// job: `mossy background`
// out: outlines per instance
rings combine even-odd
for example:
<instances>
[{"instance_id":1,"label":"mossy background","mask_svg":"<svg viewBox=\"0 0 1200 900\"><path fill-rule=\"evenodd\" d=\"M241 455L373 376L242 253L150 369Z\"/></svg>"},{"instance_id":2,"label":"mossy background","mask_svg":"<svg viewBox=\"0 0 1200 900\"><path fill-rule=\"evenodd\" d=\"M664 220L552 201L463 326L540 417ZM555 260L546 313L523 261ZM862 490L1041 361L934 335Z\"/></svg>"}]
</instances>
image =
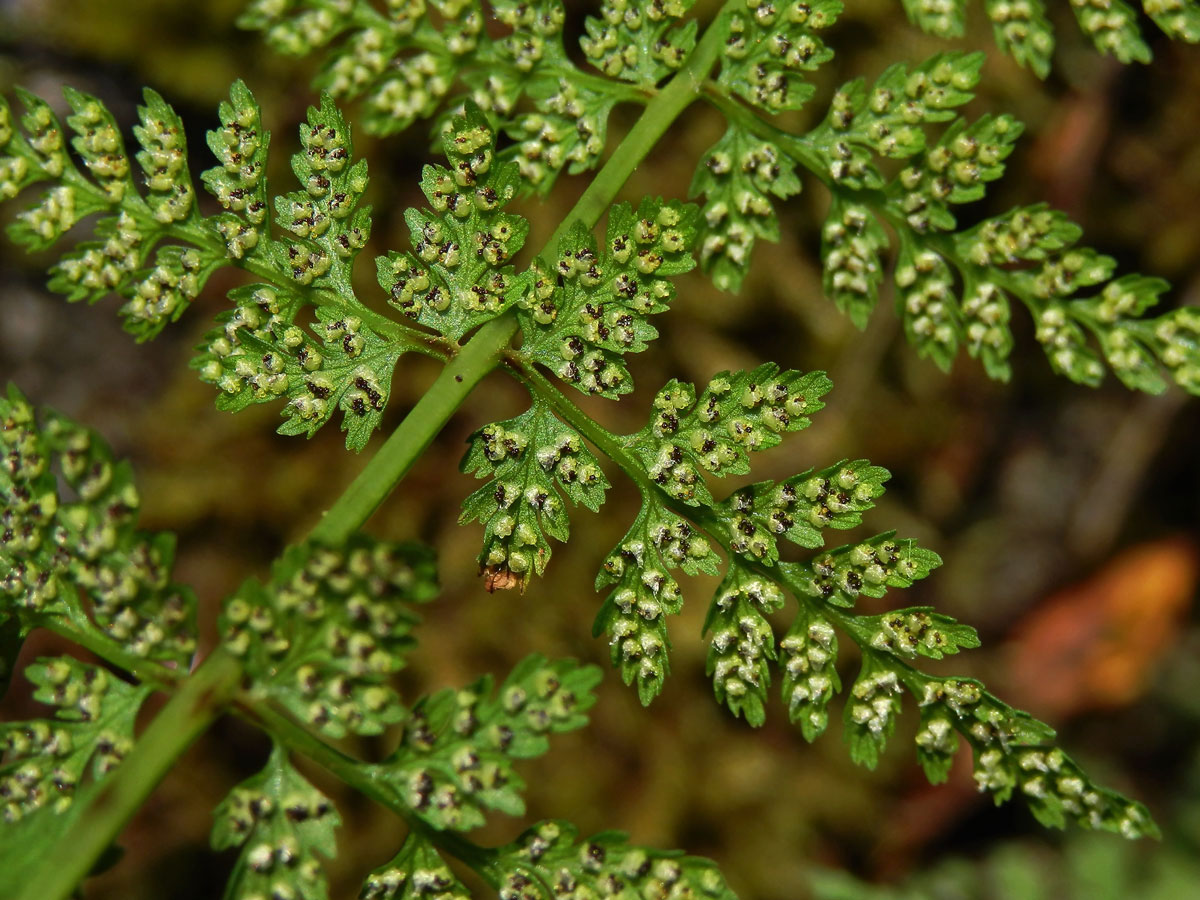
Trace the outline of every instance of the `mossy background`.
<instances>
[{"instance_id":1,"label":"mossy background","mask_svg":"<svg viewBox=\"0 0 1200 900\"><path fill-rule=\"evenodd\" d=\"M474 561L481 529L456 525L459 503L474 483L454 466L472 429L525 408L516 383L494 374L479 388L368 527L381 538L421 538L439 549L443 596L430 607L406 679L409 694L506 670L531 650L598 661L609 670L589 729L557 740L548 756L527 766L529 818L569 817L586 831L625 828L637 841L714 857L744 900L859 896L866 889L820 868L934 897L1195 897L1200 878L1200 629L1195 604L1200 533L1200 404L1175 389L1160 398L1132 394L1111 379L1098 391L1072 385L1050 373L1024 312L1015 312L1014 380L1000 385L963 357L947 376L907 347L887 297L861 334L822 296L817 248L827 196L812 182L781 209L782 241L758 246L752 274L738 297L719 294L698 272L682 280L673 311L660 319L661 340L632 364L639 391L620 403L580 401L613 431L634 431L645 419L653 389L672 376L702 381L718 370L766 361L829 372L836 387L812 428L755 461L755 481L861 456L892 470L893 480L862 532L896 529L941 553L947 565L893 603L933 605L978 627L985 646L936 667L983 678L997 694L1058 726L1063 744L1101 779L1148 803L1165 831L1161 845L1043 832L1019 804L997 809L974 792L966 764L939 790L927 787L912 754L913 707L875 773L851 765L836 722L817 745L806 745L775 698L765 728L755 732L713 703L699 633L714 579L685 580L686 611L673 622L673 675L648 711L608 668L606 644L591 639L594 571L636 513L636 493L618 471L603 515L574 514L572 540L525 593L485 594ZM143 526L179 534L178 576L201 596L203 636L211 644L219 600L307 530L369 456L349 456L334 426L309 442L273 434L278 410L267 406L235 417L218 412L186 361L239 276L220 272L183 320L150 345L135 345L118 327L115 302L70 307L41 286L50 255L29 259L5 242L0 250L0 379L96 428L134 464L145 500ZM822 117L829 86L952 46L989 51L980 92L968 112L1011 111L1030 127L988 199L964 210L963 223L1045 198L1083 224L1086 240L1131 270L1165 276L1176 286L1167 303L1200 303L1200 48L1170 44L1149 24L1154 65L1123 67L1085 46L1064 3L1055 13L1059 43L1053 75L1044 84L995 50L978 3L965 39L937 42L908 25L897 0L855 1L828 39L838 56L815 76L824 91L790 123L800 129ZM0 4L0 88L19 83L52 100L64 82L101 96L128 127L143 84L157 88L188 123L194 174L212 163L202 139L231 80L242 76L257 94L274 135L272 169L282 189L316 61L282 59L233 25L241 0L8 0ZM123 835L124 859L85 887L86 898L218 897L234 857L207 850L211 810L226 790L266 760L266 738L228 719L190 750ZM366 257L408 244L400 212L419 201L417 170L431 155L421 126L384 141L356 132L359 153L369 158L376 226ZM342 809L341 853L328 866L334 898L355 896L361 875L396 852L403 832L397 819L305 766ZM700 105L687 112L623 192L685 197L696 158L722 131L717 114ZM384 430L392 428L437 374L429 361L404 358L399 365ZM551 202L523 204L538 247L587 182L565 177ZM3 702L5 718L34 711L19 679ZM508 840L523 824L496 815L482 840ZM33 636L28 657L63 650L47 635ZM358 273L363 296L380 298L365 257ZM632 120L632 110L617 110L610 147ZM378 739L354 750L378 758L389 744ZM854 674L853 654L843 650L842 674Z\"/></svg>"}]
</instances>

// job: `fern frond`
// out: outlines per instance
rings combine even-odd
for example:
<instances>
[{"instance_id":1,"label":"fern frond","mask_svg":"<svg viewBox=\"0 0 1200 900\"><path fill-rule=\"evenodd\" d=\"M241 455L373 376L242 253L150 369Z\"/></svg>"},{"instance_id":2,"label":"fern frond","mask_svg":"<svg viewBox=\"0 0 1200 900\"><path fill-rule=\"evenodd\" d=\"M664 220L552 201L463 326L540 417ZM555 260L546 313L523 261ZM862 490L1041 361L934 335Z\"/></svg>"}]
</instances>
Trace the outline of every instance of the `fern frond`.
<instances>
[{"instance_id":1,"label":"fern frond","mask_svg":"<svg viewBox=\"0 0 1200 900\"><path fill-rule=\"evenodd\" d=\"M138 193L124 143L111 114L99 100L69 88L64 92L73 111L67 121L75 135L70 141L85 165L86 176L68 153L64 129L46 102L24 90L16 92L26 110L17 129L7 103L0 98L0 199L12 198L29 185L49 183L39 203L19 214L7 231L11 239L32 251L49 248L84 218L101 213L94 229L96 240L84 241L51 267L50 287L72 300L94 302L112 292L127 298L121 310L125 328L142 341L156 335L167 322L177 320L214 270L225 264L223 246L202 229L186 164L186 146L179 118L155 92L147 90L135 134L142 149L135 155L149 190L145 199ZM157 247L154 266L146 266Z\"/></svg>"},{"instance_id":2,"label":"fern frond","mask_svg":"<svg viewBox=\"0 0 1200 900\"><path fill-rule=\"evenodd\" d=\"M13 196L27 185L49 182L41 203L19 215L9 230L11 238L34 250L48 247L84 218L99 213L92 240L83 241L51 267L50 287L72 300L94 302L113 292L127 298L121 312L126 328L140 340L152 338L169 322L179 318L215 269L235 264L267 282L232 290L233 310L220 314L192 362L203 380L219 387L218 407L229 410L284 399L282 433L312 435L340 408L348 447L360 451L380 422L397 360L405 351L435 352L431 337L373 312L357 298L351 283L351 269L370 232L370 208L359 204L367 184L365 161L354 162L348 125L327 96L300 130L302 151L293 157L293 170L303 189L272 199L267 190L266 171L269 140L258 105L248 88L239 80L220 109L221 127L209 133L208 142L219 164L203 173L202 182L225 210L208 218L199 214L187 165L181 120L157 94L147 89L134 133L142 149L135 156L147 190L140 196L119 130L103 103L66 88L74 146L90 179L66 151L64 130L45 102L24 91L17 92L26 108L21 130L14 127L8 107L0 100L0 197ZM315 326L308 331L302 311L315 306Z\"/></svg>"},{"instance_id":3,"label":"fern frond","mask_svg":"<svg viewBox=\"0 0 1200 900\"><path fill-rule=\"evenodd\" d=\"M272 896L327 900L328 887L319 857L333 858L336 854L335 829L342 823L333 805L292 766L285 751L276 743L264 769L235 787L215 810L211 842L214 850L243 847L223 894L227 900L244 900Z\"/></svg>"},{"instance_id":4,"label":"fern frond","mask_svg":"<svg viewBox=\"0 0 1200 900\"><path fill-rule=\"evenodd\" d=\"M524 659L496 690L489 674L464 690L444 690L418 701L407 721L403 741L396 753L373 770L377 778L386 783L413 812L437 829L467 830L483 824L486 809L517 815L524 813L523 782L514 767L514 761L539 756L549 748L548 735L581 728L587 721L586 712L596 700L590 690L600 681L600 669L566 660L550 662L537 654Z\"/></svg>"},{"instance_id":5,"label":"fern frond","mask_svg":"<svg viewBox=\"0 0 1200 900\"><path fill-rule=\"evenodd\" d=\"M23 632L42 624L56 623L111 639L134 657L186 665L195 648L195 600L190 590L171 581L175 541L170 534L139 531L136 526L140 500L128 462L116 462L106 444L92 432L53 412L44 412L39 419L32 405L10 384L7 397L0 396L0 444L5 462L0 471L0 622L16 618Z\"/></svg>"},{"instance_id":6,"label":"fern frond","mask_svg":"<svg viewBox=\"0 0 1200 900\"><path fill-rule=\"evenodd\" d=\"M411 232L414 253L392 253L377 259L378 279L394 307L408 317L456 342L477 326L501 314L511 301L513 270L508 261L523 246L529 223L519 216L504 212L505 206L515 195L519 178L516 165L495 158L496 135L480 110L472 104L464 117L455 117L452 129L444 135L444 147L449 167L426 166L420 183L433 211L408 210L405 219Z\"/></svg>"},{"instance_id":7,"label":"fern frond","mask_svg":"<svg viewBox=\"0 0 1200 900\"><path fill-rule=\"evenodd\" d=\"M681 568L687 574L717 574L719 561L708 540L696 531L686 519L667 509L654 491L643 491L642 506L630 529L605 560L596 580L596 590L613 585L597 616L593 628L593 635L606 634L610 642L612 663L619 666L625 684L636 682L641 703L647 704L661 691L664 678L669 672L669 639L665 616L678 614L682 608L682 594L670 571Z\"/></svg>"},{"instance_id":8,"label":"fern frond","mask_svg":"<svg viewBox=\"0 0 1200 900\"><path fill-rule=\"evenodd\" d=\"M694 897L698 900L736 900L714 863L706 859L630 845L625 833L608 831L580 841L577 828L569 822L552 820L539 823L526 831L509 845L499 848L499 864L506 873L499 894L507 900L541 900L545 897L544 886L551 886L555 896L566 897L620 896L641 897Z\"/></svg>"},{"instance_id":9,"label":"fern frond","mask_svg":"<svg viewBox=\"0 0 1200 900\"><path fill-rule=\"evenodd\" d=\"M126 683L105 670L64 656L52 659L41 659L23 671L35 688L34 699L55 708L53 719L0 723L0 793L3 819L10 828L14 822L31 829L42 827L47 816L61 814L70 807L80 784L90 770L92 780L100 780L119 763L133 745L135 721L139 708L150 692L150 688Z\"/></svg>"},{"instance_id":10,"label":"fern frond","mask_svg":"<svg viewBox=\"0 0 1200 900\"><path fill-rule=\"evenodd\" d=\"M721 548L728 561L704 623L709 643L707 666L718 701L754 725L763 725L773 668L782 669L782 696L790 718L810 742L826 731L831 702L842 686L837 669L838 631L856 643L864 661L844 706L850 754L856 763L874 767L894 728L905 692L917 698L922 710L941 699L925 700L925 686L968 681L939 679L912 667L919 658L939 659L980 645L974 629L923 605L864 615L852 611L858 597L884 598L889 588L907 589L942 563L938 554L888 532L796 562L780 562L777 541L781 536L806 549L819 549L826 529L855 527L882 491L888 472L861 460L810 471L778 483L763 482L735 490L723 501L715 500L702 475L748 472L748 451L779 443L781 432L805 427L831 385L822 373L781 372L770 364L752 372L718 375L697 402L694 388L671 381L659 394L651 426L627 438L613 437L572 406L550 383L529 368L520 373L528 388L626 471L643 491L643 507L632 530L606 559L596 587L614 586L597 617L594 634L608 633L613 662L647 705L660 691L669 667L666 616L680 611L683 597L671 570L719 574ZM1050 755L1068 776L1067 787L1033 784L1025 791L1041 821L1060 826L1070 821L1138 837L1156 832L1145 808L1093 783L1052 744L1053 731L990 696L977 713L959 710L950 725L971 742L980 772L1016 773L1020 747ZM918 741L922 761L933 778L945 768L933 755L948 749L924 731ZM780 639L772 622L791 595L796 604L795 619ZM1064 792L1078 787L1088 799L1074 803ZM997 781L997 798L1006 800L1012 792Z\"/></svg>"},{"instance_id":11,"label":"fern frond","mask_svg":"<svg viewBox=\"0 0 1200 900\"><path fill-rule=\"evenodd\" d=\"M1158 837L1159 832L1145 807L1095 783L1079 765L1053 743L1055 733L1051 727L1013 708L986 691L981 683L970 679L943 679L906 673L905 684L922 709L922 727L916 738L919 756L932 782L943 780L958 742L946 728L946 723L962 736L974 754L974 777L979 790L991 794L998 805L1016 796L1022 797L1043 826L1061 828L1071 823L1091 829L1115 832L1127 838Z\"/></svg>"},{"instance_id":12,"label":"fern frond","mask_svg":"<svg viewBox=\"0 0 1200 900\"><path fill-rule=\"evenodd\" d=\"M254 264L254 272L271 276L271 283L245 286L230 292L235 308L218 316L219 326L207 334L193 363L203 380L219 387L218 407L235 412L257 403L285 400L279 433L312 435L340 409L349 449L361 450L379 424L390 392L392 374L399 357L414 346L399 336L393 323L376 315L358 300L351 283L351 267L370 233L370 207L358 205L368 183L365 160L354 162L349 127L328 95L300 129L302 151L293 156L292 169L303 190L275 196L273 218L264 175L269 136L262 128L260 108L241 82L233 86L230 102L221 105L222 128L209 133L209 144L222 164L204 173L204 183L228 211L214 218L230 257ZM299 315L310 304L316 305L315 322L306 330ZM271 236L272 223L289 235L277 240Z\"/></svg>"},{"instance_id":13,"label":"fern frond","mask_svg":"<svg viewBox=\"0 0 1200 900\"><path fill-rule=\"evenodd\" d=\"M396 856L370 873L365 880L359 895L359 900L470 900L471 894L447 865L435 847L425 838L415 832L409 834Z\"/></svg>"},{"instance_id":14,"label":"fern frond","mask_svg":"<svg viewBox=\"0 0 1200 900\"><path fill-rule=\"evenodd\" d=\"M711 633L705 674L712 677L715 697L736 715L744 715L748 723L757 728L766 722L764 705L771 676L768 663L776 659L774 632L766 616L781 610L785 604L784 594L778 586L735 562L731 564L710 606L703 630L705 634Z\"/></svg>"},{"instance_id":15,"label":"fern frond","mask_svg":"<svg viewBox=\"0 0 1200 900\"><path fill-rule=\"evenodd\" d=\"M693 385L672 380L656 394L651 422L626 440L627 446L640 460L649 478L670 496L690 505L713 504L713 499L700 475L703 470L719 477L749 473L749 454L779 445L782 434L802 430L812 423L808 416L824 407L820 399L833 385L822 372L803 374L793 370L782 371L772 363L766 363L752 371L722 372L713 378L698 399Z\"/></svg>"},{"instance_id":16,"label":"fern frond","mask_svg":"<svg viewBox=\"0 0 1200 900\"><path fill-rule=\"evenodd\" d=\"M696 236L696 207L674 201L645 198L634 211L628 204L618 203L610 210L604 246L601 250L579 222L560 242L553 262L538 262L521 277L517 302L523 337L520 354L540 364L584 393L616 398L634 387L622 357L627 353L642 351L658 334L647 317L665 311L676 294L671 278L690 271L695 265L691 252Z\"/></svg>"},{"instance_id":17,"label":"fern frond","mask_svg":"<svg viewBox=\"0 0 1200 900\"><path fill-rule=\"evenodd\" d=\"M408 605L429 600L437 591L433 553L422 546L388 544L357 535L347 546L335 549L309 544L294 546L276 563L268 586L250 579L225 602L220 620L224 646L243 662L250 695L274 700L300 720L333 738L349 732L378 735L386 725L401 721L407 714L389 678L403 667L406 654L416 643L409 633L418 620Z\"/></svg>"},{"instance_id":18,"label":"fern frond","mask_svg":"<svg viewBox=\"0 0 1200 900\"><path fill-rule=\"evenodd\" d=\"M552 552L546 535L564 543L569 537L569 519L562 496L597 513L610 483L576 431L558 420L546 405L535 401L530 410L515 418L486 426L472 435L470 448L461 463L462 470L490 480L464 500L460 524L478 520L485 525L484 545L479 557L480 570L488 573L490 588L510 588L509 577L523 584L531 574L542 575Z\"/></svg>"},{"instance_id":19,"label":"fern frond","mask_svg":"<svg viewBox=\"0 0 1200 900\"><path fill-rule=\"evenodd\" d=\"M650 89L684 64L695 44L697 24L694 20L682 21L695 0L673 0L645 5L627 0L605 0L601 7L599 16L588 16L585 21L586 35L581 38L580 45L589 62L605 74Z\"/></svg>"},{"instance_id":20,"label":"fern frond","mask_svg":"<svg viewBox=\"0 0 1200 900\"><path fill-rule=\"evenodd\" d=\"M385 135L402 132L421 119L436 119L438 132L453 128L449 119L472 103L485 113L491 126L519 142L502 154L519 162L523 187L545 193L564 169L576 173L596 166L604 149L608 113L619 102L644 103L657 80L680 66L694 40L694 23L682 29L670 27L686 9L656 7L645 14L625 3L606 9L601 19L591 20L582 42L587 58L608 74L638 84L638 88L579 70L569 58L561 40L566 8L556 0L482 2L460 0L425 3L390 3L385 14L364 0L335 5L316 0L283 5L265 0L254 0L239 20L241 27L262 31L272 49L295 56L327 50L316 87L347 99L364 96L363 125L369 132ZM493 31L483 26L492 18L502 27ZM614 50L613 38L620 37L620 50Z\"/></svg>"},{"instance_id":21,"label":"fern frond","mask_svg":"<svg viewBox=\"0 0 1200 900\"><path fill-rule=\"evenodd\" d=\"M748 1L735 8L730 19L730 32L717 81L722 86L770 114L798 109L816 92L804 73L813 71L833 57L833 51L826 46L818 32L833 25L843 9L841 0L818 0L812 3L799 0L779 4Z\"/></svg>"},{"instance_id":22,"label":"fern frond","mask_svg":"<svg viewBox=\"0 0 1200 900\"><path fill-rule=\"evenodd\" d=\"M1119 0L1072 0L1070 5L1080 29L1097 50L1124 63L1149 63L1153 55L1141 31L1137 6L1171 39L1192 43L1200 42L1200 6L1193 0L1144 0L1136 5ZM992 24L996 44L1043 79L1048 75L1055 44L1054 29L1048 17L1045 0L1026 0L1016 3L1005 0L984 0L984 10ZM938 37L960 37L964 32L967 0L902 0L909 20L923 30Z\"/></svg>"},{"instance_id":23,"label":"fern frond","mask_svg":"<svg viewBox=\"0 0 1200 900\"><path fill-rule=\"evenodd\" d=\"M826 183L833 197L821 235L825 293L862 329L876 306L886 273L887 225L897 234L896 303L907 337L920 354L948 371L962 346L996 379L1010 377L1011 302L1018 299L1035 319L1036 333L1055 371L1077 382L1095 386L1103 379L1106 363L1129 388L1157 393L1167 388L1162 368L1188 392L1200 392L1200 315L1187 306L1151 319L1145 315L1169 286L1162 280L1139 275L1115 276L1115 260L1078 245L1080 228L1043 204L1016 209L960 231L953 207L981 199L988 183L1000 177L1022 125L1010 116L984 116L970 123L954 112L974 96L983 54L941 53L914 67L892 65L869 88L859 79L836 91L823 124L801 137L787 135L734 103L715 101L730 120L730 130L709 152L693 180L693 193L705 193L701 240L703 266L722 289L739 286L756 239L778 237L770 194L783 198L799 190L796 168L802 166ZM885 179L876 157L909 161L893 178ZM936 135L929 126L950 123Z\"/></svg>"},{"instance_id":24,"label":"fern frond","mask_svg":"<svg viewBox=\"0 0 1200 900\"><path fill-rule=\"evenodd\" d=\"M694 176L689 191L690 197L705 196L699 261L719 289L731 292L738 291L748 270L756 239L779 240L778 222L770 194L782 200L801 192L801 183L794 171L798 163L775 143L761 138L736 123L730 123L725 135L704 154Z\"/></svg>"},{"instance_id":25,"label":"fern frond","mask_svg":"<svg viewBox=\"0 0 1200 900\"><path fill-rule=\"evenodd\" d=\"M583 80L578 82L565 75L542 77L532 81L527 93L534 99L536 111L515 115L503 130L516 142L515 147L506 149L501 154L515 159L526 184L541 195L548 194L562 170L577 175L597 166L607 142L607 121L612 110L624 97Z\"/></svg>"}]
</instances>

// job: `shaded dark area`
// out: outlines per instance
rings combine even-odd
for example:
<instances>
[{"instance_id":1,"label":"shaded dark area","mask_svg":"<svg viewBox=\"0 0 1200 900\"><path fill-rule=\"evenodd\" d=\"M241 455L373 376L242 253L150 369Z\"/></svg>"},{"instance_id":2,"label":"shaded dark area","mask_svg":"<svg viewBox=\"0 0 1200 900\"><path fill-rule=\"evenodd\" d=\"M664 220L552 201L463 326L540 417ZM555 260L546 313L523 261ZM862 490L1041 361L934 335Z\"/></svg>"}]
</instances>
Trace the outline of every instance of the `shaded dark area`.
<instances>
[{"instance_id":1,"label":"shaded dark area","mask_svg":"<svg viewBox=\"0 0 1200 900\"><path fill-rule=\"evenodd\" d=\"M863 333L822 297L818 238L828 199L813 182L782 208L780 244L759 244L752 274L738 297L719 294L698 272L682 280L674 309L659 320L660 341L630 364L639 390L620 403L580 401L614 432L632 432L644 423L654 389L671 377L694 380L761 362L828 371L836 387L811 429L756 459L752 480L780 478L846 458L868 458L894 473L887 493L852 538L893 528L942 554L947 565L903 596L905 605L929 604L978 627L984 647L929 668L981 677L995 693L1058 727L1062 744L1101 780L1147 803L1165 832L1162 844L1127 846L1114 837L1047 834L1018 803L997 810L975 790L965 758L940 789L927 786L911 750L917 720L911 705L876 772L850 764L836 715L825 738L807 746L775 697L762 730L733 719L713 702L699 634L715 578L682 578L686 610L673 623L673 672L661 697L647 710L608 667L608 647L589 636L601 598L592 588L595 570L637 512L635 488L609 465L613 489L603 515L573 514L573 539L525 593L486 594L477 575L478 527L458 527L459 503L474 484L454 466L474 428L525 409L523 390L500 373L486 379L369 526L380 538L425 540L439 550L443 596L429 608L405 682L406 696L508 669L530 650L597 661L608 671L589 729L558 738L547 757L527 767L529 818L570 817L585 832L620 827L642 842L713 857L744 900L790 900L811 895L813 871L823 867L887 885L874 894L837 876L821 875L819 897L1092 897L1086 879L1114 864L1109 885L1136 875L1154 898L1200 882L1200 699L1200 623L1195 604L1200 538L1200 407L1175 388L1159 398L1131 393L1110 378L1098 391L1073 385L1051 373L1023 311L1014 312L1013 381L994 383L965 356L945 375L907 346L886 295ZM213 409L213 392L186 365L237 276L219 273L180 323L153 342L136 346L116 321L117 300L72 307L42 287L49 256L29 258L0 242L0 380L100 431L135 467L144 499L143 526L179 534L178 579L194 586L202 601L202 647L212 644L219 601L306 531L365 461L347 453L335 426L307 442L275 435L277 410L266 406L232 417ZM1000 182L961 218L964 223L1044 198L1082 224L1086 243L1117 258L1122 269L1164 276L1175 285L1167 304L1200 304L1200 49L1157 40L1154 65L1123 67L1090 51L1073 27L1060 27L1056 69L1045 84L995 51L979 9L970 35L954 45L989 50L980 93L968 112L1010 111L1029 126ZM62 82L101 96L127 128L144 83L160 91L186 120L194 175L212 163L202 138L233 78L244 77L263 104L281 177L307 104L313 61L281 59L232 25L241 2L0 0L0 88L19 83L51 100ZM87 898L218 897L233 857L206 849L213 805L267 756L267 740L229 718L193 747L124 834L125 857L84 891ZM824 91L788 123L802 129L822 117L830 85L947 47L910 27L895 0L856 3L828 39L839 55L814 77ZM399 138L355 137L370 166L375 229L364 257L409 245L401 211L419 203L418 166L429 158L423 125ZM316 785L337 799L344 821L339 858L329 864L333 897L353 897L363 874L399 848L402 824L303 762ZM631 179L623 196L686 196L693 162L724 126L712 110L696 105ZM389 432L437 374L431 362L402 358L382 430ZM566 177L548 203L523 202L538 247L587 183ZM508 840L524 825L496 815L481 840ZM4 702L6 718L29 707L20 679ZM26 658L63 649L41 633L27 642ZM379 758L389 744L377 739L351 749ZM378 296L370 270L357 273L363 296ZM1023 883L1063 886L1040 893L1003 892ZM610 147L632 118L617 110ZM856 660L845 650L839 668L852 678Z\"/></svg>"}]
</instances>

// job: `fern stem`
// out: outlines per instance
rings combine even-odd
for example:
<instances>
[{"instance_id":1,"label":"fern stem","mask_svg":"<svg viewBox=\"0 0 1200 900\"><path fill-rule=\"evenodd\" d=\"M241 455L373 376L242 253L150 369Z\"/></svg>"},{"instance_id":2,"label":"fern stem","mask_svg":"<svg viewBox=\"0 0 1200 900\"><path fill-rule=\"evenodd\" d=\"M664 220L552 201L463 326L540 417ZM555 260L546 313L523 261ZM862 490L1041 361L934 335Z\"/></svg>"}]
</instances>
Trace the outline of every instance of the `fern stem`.
<instances>
[{"instance_id":1,"label":"fern stem","mask_svg":"<svg viewBox=\"0 0 1200 900\"><path fill-rule=\"evenodd\" d=\"M55 843L16 900L66 900L178 758L220 713L238 687L242 670L235 659L219 649L186 681L150 724L120 766L103 782L89 786L75 801L78 810L63 837Z\"/></svg>"},{"instance_id":2,"label":"fern stem","mask_svg":"<svg viewBox=\"0 0 1200 900\"><path fill-rule=\"evenodd\" d=\"M519 327L512 309L481 327L463 347L391 436L310 533L310 539L338 545L359 529L407 472L480 380L498 365ZM579 220L590 229L598 222L633 172L683 110L701 94L707 74L715 63L727 33L727 21L734 0L727 1L679 72L659 91L540 251L539 256L554 252L563 236Z\"/></svg>"}]
</instances>

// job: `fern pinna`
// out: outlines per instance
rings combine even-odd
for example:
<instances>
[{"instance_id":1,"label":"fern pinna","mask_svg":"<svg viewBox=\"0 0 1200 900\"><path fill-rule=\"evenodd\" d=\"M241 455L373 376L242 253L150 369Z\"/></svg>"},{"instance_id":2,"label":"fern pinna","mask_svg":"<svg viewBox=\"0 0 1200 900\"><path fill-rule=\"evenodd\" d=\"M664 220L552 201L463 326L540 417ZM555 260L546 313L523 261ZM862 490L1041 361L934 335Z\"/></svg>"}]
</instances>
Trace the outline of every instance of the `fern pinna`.
<instances>
[{"instance_id":1,"label":"fern pinna","mask_svg":"<svg viewBox=\"0 0 1200 900\"><path fill-rule=\"evenodd\" d=\"M890 475L866 460L825 461L781 481L725 482L751 473L751 457L810 425L833 386L825 375L767 363L694 385L672 380L655 393L647 425L627 435L608 432L573 401L571 390L614 400L635 390L627 356L651 345L685 275L697 267L726 291L741 286L757 240L779 238L775 209L813 177L831 193L821 245L826 293L861 328L890 281L908 340L944 369L964 346L996 378L1008 378L1012 302L1026 306L1054 370L1080 383L1098 384L1107 366L1132 389L1200 391L1200 319L1190 306L1146 318L1167 287L1079 244L1079 228L1041 203L960 228L953 209L984 196L1022 129L1009 115L961 118L984 63L981 54L945 53L837 88L816 128L793 135L775 117L814 98L807 74L833 56L826 39L842 5L729 0L702 30L685 2L605 3L579 37L587 72L568 57L559 3L388 2L253 2L242 20L282 51L301 54L333 42L317 82L328 91L303 122L285 193L267 185L270 137L250 88L235 82L206 141L217 161L198 180L216 204L203 213L179 116L152 90L139 108L132 159L113 116L99 100L68 88L66 128L46 101L19 89L20 113L0 104L0 196L42 192L8 229L18 244L44 251L83 223L92 233L53 262L49 286L75 302L119 295L125 328L144 341L184 314L218 268L248 272L192 360L222 410L277 403L284 433L311 436L337 414L349 449L363 450L382 421L401 357L415 352L446 363L440 377L305 540L223 602L219 646L193 673L195 597L171 580L172 538L138 530L132 475L90 430L35 407L13 387L0 405L4 446L1 627L8 656L34 627L64 634L126 674L61 656L25 670L52 717L4 725L2 864L27 897L67 896L171 762L222 711L232 708L271 735L273 750L263 771L233 788L217 808L212 846L238 850L227 897L327 897L321 860L335 854L339 812L292 762L299 753L398 814L410 832L395 857L366 876L362 897L467 896L448 859L457 859L505 898L620 896L733 897L709 861L633 846L614 832L583 839L568 821L543 821L499 848L462 838L492 811L523 815L521 761L547 752L550 735L585 725L599 668L533 654L508 675L410 700L392 682L415 642L419 606L437 594L431 550L372 539L358 531L484 374L499 366L529 391L528 410L475 430L461 467L483 482L463 501L462 520L483 525L479 565L487 589L528 588L569 534L572 505L599 511L610 485L605 458L636 485L642 505L619 542L598 560L596 635L608 639L613 664L649 705L670 673L669 620L684 604L676 572L719 576L703 628L716 700L755 726L764 723L773 680L791 721L810 742L824 733L839 692L851 759L874 767L908 699L917 708L916 755L931 782L943 781L962 742L972 749L976 785L1000 802L1019 795L1045 825L1079 824L1136 838L1157 831L1144 806L1096 784L1054 741L1054 731L964 677L928 674L920 665L979 645L975 630L923 605L859 613L856 601L909 587L941 564L938 554L890 531L830 549L828 532L859 527ZM410 244L375 258L381 305L360 297L351 276L370 235L369 179L334 96L361 97L364 126L385 135L430 118L446 164L426 166L419 181L427 204L404 214ZM726 131L699 159L690 197L614 202L628 175L691 101L703 100L725 118ZM620 103L645 109L541 250L523 254L529 225L512 204L601 163L610 113ZM1002 47L1044 75L1052 44L1041 6L985 3ZM1121 3L1104 19L1076 3L1078 21L1101 49L1128 60L1148 56ZM904 4L913 21L936 34L961 33L963 4ZM1197 40L1192 2L1146 8L1171 37ZM395 749L379 763L361 762L328 741L383 733ZM175 696L140 737L134 719L152 690ZM838 644L850 641L860 666L844 687Z\"/></svg>"}]
</instances>

